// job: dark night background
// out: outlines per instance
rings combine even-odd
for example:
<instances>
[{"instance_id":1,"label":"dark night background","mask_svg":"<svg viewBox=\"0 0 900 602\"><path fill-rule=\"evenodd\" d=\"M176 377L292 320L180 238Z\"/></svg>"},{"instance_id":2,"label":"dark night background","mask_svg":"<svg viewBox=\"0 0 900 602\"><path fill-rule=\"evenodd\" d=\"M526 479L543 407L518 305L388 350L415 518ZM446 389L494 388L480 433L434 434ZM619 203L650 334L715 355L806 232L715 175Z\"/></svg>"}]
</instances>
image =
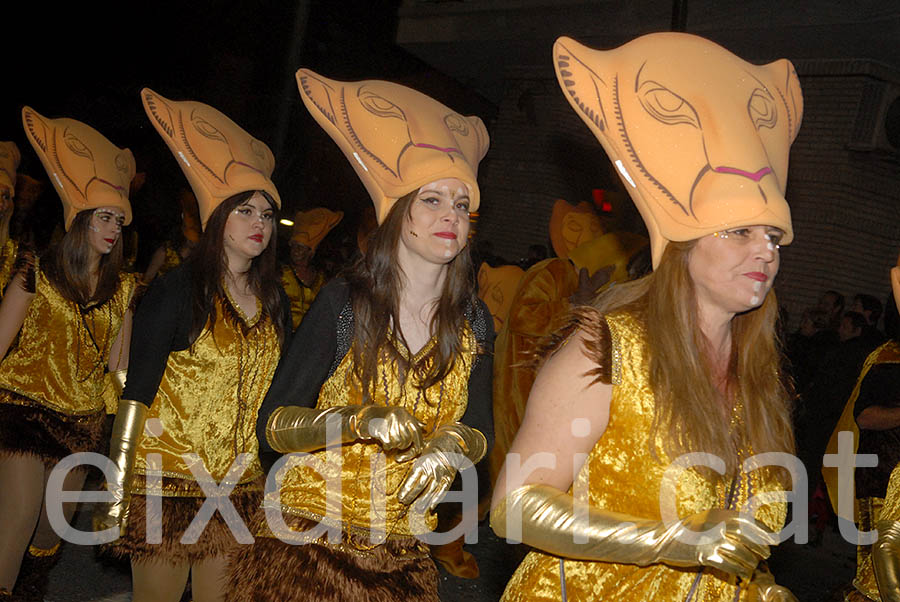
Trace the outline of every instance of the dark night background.
<instances>
[{"instance_id":1,"label":"dark night background","mask_svg":"<svg viewBox=\"0 0 900 602\"><path fill-rule=\"evenodd\" d=\"M132 196L134 226L140 234L141 250L138 266L169 231L178 226L179 212L173 193L186 182L173 157L149 123L140 102L139 89L149 87L169 98L198 100L214 106L271 147L276 158L275 180L284 202L282 214L287 218L300 209L321 205L346 211L342 231L355 233L359 211L370 203L365 191L337 148L309 117L300 100L293 73L304 65L336 79L383 78L397 80L435 95L462 110L490 117L491 105L394 45L398 2L351 2L263 0L239 3L217 0L165 1L149 3L21 3L3 8L9 53L0 109L0 139L16 141L23 155L20 172L45 181L47 176L21 129L21 107L27 105L48 117L71 117L91 125L120 147L129 147L135 155L138 172L147 172L146 186ZM47 225L61 220L61 206L49 185L30 216Z\"/></svg>"}]
</instances>

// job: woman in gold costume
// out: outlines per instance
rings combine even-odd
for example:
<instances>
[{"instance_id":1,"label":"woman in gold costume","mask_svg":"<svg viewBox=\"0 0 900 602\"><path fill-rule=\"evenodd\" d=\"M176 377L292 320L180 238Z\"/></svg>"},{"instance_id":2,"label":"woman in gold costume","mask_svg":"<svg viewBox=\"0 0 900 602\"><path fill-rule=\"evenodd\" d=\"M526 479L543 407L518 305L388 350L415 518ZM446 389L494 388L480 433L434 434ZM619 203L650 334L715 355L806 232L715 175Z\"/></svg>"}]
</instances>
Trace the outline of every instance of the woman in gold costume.
<instances>
[{"instance_id":1,"label":"woman in gold costume","mask_svg":"<svg viewBox=\"0 0 900 602\"><path fill-rule=\"evenodd\" d=\"M479 118L461 116L431 98L403 86L383 81L337 82L301 68L297 76L306 107L349 157L372 196L381 223L369 239L364 258L322 289L298 329L259 414L258 433L262 444L279 453L310 452L305 461L287 455L272 470L265 503L267 519L256 525L257 543L233 557L229 597L237 600L324 601L437 601L438 574L422 537L436 526L435 507L452 483L460 463L477 463L485 454L490 433L490 359L485 353L493 334L491 315L474 293L474 275L468 248L469 212L478 208L477 166L487 149L488 137ZM323 111L332 95L352 117L353 134L332 123ZM391 114L408 116L412 125L391 131ZM382 166L395 165L403 159L405 178ZM477 493L469 490L472 509L477 503ZM420 146L409 146L412 135Z\"/></svg>"},{"instance_id":2,"label":"woman in gold costume","mask_svg":"<svg viewBox=\"0 0 900 602\"><path fill-rule=\"evenodd\" d=\"M146 88L141 95L148 115L155 126L160 115L184 114L181 131L156 127L175 154L190 153L190 164L225 168L227 175L183 167L198 199L204 232L187 261L155 282L137 311L132 342L132 369L114 422L110 455L116 468L107 485L114 500L95 515L95 530L117 529L122 536L111 548L112 554L130 557L135 602L179 601L190 574L195 602L222 601L227 552L248 536L245 524L261 502L262 474L255 434L256 415L290 331L290 309L278 280L273 229L280 198L269 177L275 165L270 150L217 110L196 101L171 101ZM195 528L187 528L213 502L221 510Z\"/></svg>"},{"instance_id":3,"label":"woman in gold costume","mask_svg":"<svg viewBox=\"0 0 900 602\"><path fill-rule=\"evenodd\" d=\"M786 471L744 462L759 453L793 451L788 396L778 376L780 356L775 341L776 299L770 289L779 267L779 246L793 239L789 208L784 198L788 149L799 125L801 105L796 77L787 60L755 67L707 40L686 34L650 34L611 51L595 51L565 37L553 46L557 73L568 100L600 140L648 225L655 272L638 280L615 286L577 314L570 328L558 334L532 388L523 421L496 484L490 523L497 533L535 547L518 568L501 598L506 602L575 600L734 601L795 599L760 566L785 519L784 492L791 484ZM765 128L752 120L765 114ZM753 499L765 492L777 499Z\"/></svg>"},{"instance_id":4,"label":"woman in gold costume","mask_svg":"<svg viewBox=\"0 0 900 602\"><path fill-rule=\"evenodd\" d=\"M26 133L58 191L64 207L66 234L56 246L50 248L39 260L23 256L0 307L0 449L0 599L42 600L46 574L55 559L61 541L42 506L48 475L60 460L75 452L96 452L101 449L106 402L118 397L111 374L127 367L132 298L137 279L122 272L122 226L132 221L128 190L136 168L130 151L117 148L93 128L71 119L47 119L26 106L22 112ZM65 489L79 491L86 472L74 468L65 476ZM71 518L76 504L62 504L67 520ZM48 498L47 505L59 500Z\"/></svg>"}]
</instances>

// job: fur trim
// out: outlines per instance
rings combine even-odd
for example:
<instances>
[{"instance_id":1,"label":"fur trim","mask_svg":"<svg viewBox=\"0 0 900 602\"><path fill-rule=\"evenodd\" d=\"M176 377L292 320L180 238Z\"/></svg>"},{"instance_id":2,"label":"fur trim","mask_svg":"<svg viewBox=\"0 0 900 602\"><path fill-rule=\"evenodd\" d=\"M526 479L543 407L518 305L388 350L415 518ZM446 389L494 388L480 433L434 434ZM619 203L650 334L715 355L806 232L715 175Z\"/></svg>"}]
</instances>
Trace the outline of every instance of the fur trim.
<instances>
[{"instance_id":1,"label":"fur trim","mask_svg":"<svg viewBox=\"0 0 900 602\"><path fill-rule=\"evenodd\" d=\"M7 390L0 390L0 454L14 455L18 454L38 456L48 469L52 469L62 458L77 452L97 452L102 446L105 410L100 410L94 414L73 416L57 412L41 406L34 401Z\"/></svg>"},{"instance_id":2,"label":"fur trim","mask_svg":"<svg viewBox=\"0 0 900 602\"><path fill-rule=\"evenodd\" d=\"M312 543L301 545L292 545L276 539L265 537L258 538L255 545L236 548L230 555L226 599L247 602L304 602L311 600L318 602L438 602L438 571L430 557L426 546L413 537L393 538L371 549L356 549L345 535L345 544ZM298 517L284 517L292 529L310 529L315 523Z\"/></svg>"},{"instance_id":3,"label":"fur trim","mask_svg":"<svg viewBox=\"0 0 900 602\"><path fill-rule=\"evenodd\" d=\"M180 540L198 513L206 498L197 496L183 497L162 497L162 516L155 515L150 518L162 525L162 541L158 544L148 543L146 535L147 517L146 496L133 494L131 500L126 534L114 543L103 547L105 552L116 558L130 558L132 562L168 562L171 566L195 563L215 556L224 556L234 547L239 545L233 533L219 512L215 512L206 525L195 544L182 544ZM262 488L261 481L236 486L231 495L230 499L244 523L249 529L259 511L262 499ZM187 488L173 485L172 481L187 481L199 489L198 485L191 480L163 478L163 490L174 489L187 493Z\"/></svg>"}]
</instances>

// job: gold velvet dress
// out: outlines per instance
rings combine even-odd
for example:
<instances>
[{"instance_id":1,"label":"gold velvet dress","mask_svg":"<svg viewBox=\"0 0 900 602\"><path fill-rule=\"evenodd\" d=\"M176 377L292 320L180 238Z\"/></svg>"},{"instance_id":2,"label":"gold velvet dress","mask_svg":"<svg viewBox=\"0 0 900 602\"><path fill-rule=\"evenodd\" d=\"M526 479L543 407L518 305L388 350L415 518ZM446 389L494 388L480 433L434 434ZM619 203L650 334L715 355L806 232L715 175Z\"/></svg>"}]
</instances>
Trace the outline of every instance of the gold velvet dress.
<instances>
[{"instance_id":1,"label":"gold velvet dress","mask_svg":"<svg viewBox=\"0 0 900 602\"><path fill-rule=\"evenodd\" d=\"M585 492L591 506L642 518L661 520L660 493L665 470L670 463L658 439L653 442L661 459L656 460L649 450L654 401L645 364L647 351L642 325L627 312L607 316L612 342L613 392L608 426L590 453L570 492ZM658 563L645 567L607 562L567 560L538 551L531 551L509 581L502 602L558 602L563 599L561 573L565 574L565 592L569 602L610 601L617 600L691 602L749 600L730 575L710 568L681 569ZM765 491L780 491L780 483L768 480L758 471L735 480L715 479L692 469L685 469L678 478L673 503L679 516L683 517L715 507L742 509L751 497ZM776 503L760 507L755 517L774 531L784 526L786 504Z\"/></svg>"},{"instance_id":2,"label":"gold velvet dress","mask_svg":"<svg viewBox=\"0 0 900 602\"><path fill-rule=\"evenodd\" d=\"M308 311L314 299L321 289L325 282L325 278L323 273L319 272L311 286L307 286L300 281L292 268L288 265L282 265L281 283L287 295L290 300L293 330L298 327L303 317Z\"/></svg>"},{"instance_id":3,"label":"gold velvet dress","mask_svg":"<svg viewBox=\"0 0 900 602\"><path fill-rule=\"evenodd\" d=\"M0 450L9 453L25 453L39 456L50 467L63 457L78 451L96 451L100 448L106 405L118 398L107 368L110 352L131 302L137 283L135 274L121 273L116 293L105 303L84 308L61 296L36 264L33 269L34 293L16 343L0 364ZM32 279L32 273L26 273L26 284Z\"/></svg>"},{"instance_id":4,"label":"gold velvet dress","mask_svg":"<svg viewBox=\"0 0 900 602\"><path fill-rule=\"evenodd\" d=\"M18 241L10 238L0 248L0 299L2 299L6 288L12 278L18 250Z\"/></svg>"},{"instance_id":5,"label":"gold velvet dress","mask_svg":"<svg viewBox=\"0 0 900 602\"><path fill-rule=\"evenodd\" d=\"M280 344L275 326L257 301L256 315L249 319L236 303L228 299L217 298L215 302L216 320L212 331L208 325L188 348L170 351L155 397L149 407L144 433L138 445L135 476L129 491L133 494L127 532L112 549L114 554L140 560L157 558L175 564L200 561L205 558L224 554L235 545L235 538L219 513L215 514L195 544L183 544L179 541L207 497L204 487L233 487L229 497L245 524L249 524L261 501L263 472L260 464L255 429L257 413L280 357ZM153 494L162 496L162 543L149 543L146 536L147 496ZM152 324L135 323L135 328L153 328ZM161 519L155 511L151 519Z\"/></svg>"}]
</instances>

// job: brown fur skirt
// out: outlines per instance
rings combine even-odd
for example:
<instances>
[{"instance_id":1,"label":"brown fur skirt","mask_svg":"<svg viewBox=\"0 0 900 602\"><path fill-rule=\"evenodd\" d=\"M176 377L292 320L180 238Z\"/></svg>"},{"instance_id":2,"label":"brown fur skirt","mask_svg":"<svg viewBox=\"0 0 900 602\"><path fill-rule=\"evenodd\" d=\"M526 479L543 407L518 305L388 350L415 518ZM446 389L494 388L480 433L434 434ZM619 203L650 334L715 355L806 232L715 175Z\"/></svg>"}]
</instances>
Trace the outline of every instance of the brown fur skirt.
<instances>
[{"instance_id":1,"label":"brown fur skirt","mask_svg":"<svg viewBox=\"0 0 900 602\"><path fill-rule=\"evenodd\" d=\"M148 543L147 538L147 499L145 495L133 494L131 500L126 533L115 542L104 547L104 552L119 558L130 558L132 562L163 562L174 566L195 563L214 557L227 555L234 547L251 547L237 543L236 536L218 511L213 514L198 537L192 532L195 543L180 543L183 537L206 499L197 483L189 480L163 477L163 490L171 494L162 498L161 515L155 510L150 518L152 523L161 525L161 543ZM263 480L236 486L229 497L242 521L252 533L251 526L261 508ZM143 488L142 476L136 476L139 486Z\"/></svg>"},{"instance_id":2,"label":"brown fur skirt","mask_svg":"<svg viewBox=\"0 0 900 602\"><path fill-rule=\"evenodd\" d=\"M69 415L52 410L14 392L0 388L0 455L31 455L39 457L48 469L52 468L62 459L71 454L79 452L99 452L103 445L105 410L101 408L95 413L84 415Z\"/></svg>"},{"instance_id":3,"label":"brown fur skirt","mask_svg":"<svg viewBox=\"0 0 900 602\"><path fill-rule=\"evenodd\" d=\"M293 545L271 537L257 537L254 546L242 546L232 551L229 561L229 580L226 591L226 600L237 602L438 602L438 572L428 552L428 547L414 537L390 538L383 544L370 549L358 549L360 541L345 534L341 545L331 545L325 541ZM305 518L285 515L284 520L292 530L308 530L316 524Z\"/></svg>"}]
</instances>

